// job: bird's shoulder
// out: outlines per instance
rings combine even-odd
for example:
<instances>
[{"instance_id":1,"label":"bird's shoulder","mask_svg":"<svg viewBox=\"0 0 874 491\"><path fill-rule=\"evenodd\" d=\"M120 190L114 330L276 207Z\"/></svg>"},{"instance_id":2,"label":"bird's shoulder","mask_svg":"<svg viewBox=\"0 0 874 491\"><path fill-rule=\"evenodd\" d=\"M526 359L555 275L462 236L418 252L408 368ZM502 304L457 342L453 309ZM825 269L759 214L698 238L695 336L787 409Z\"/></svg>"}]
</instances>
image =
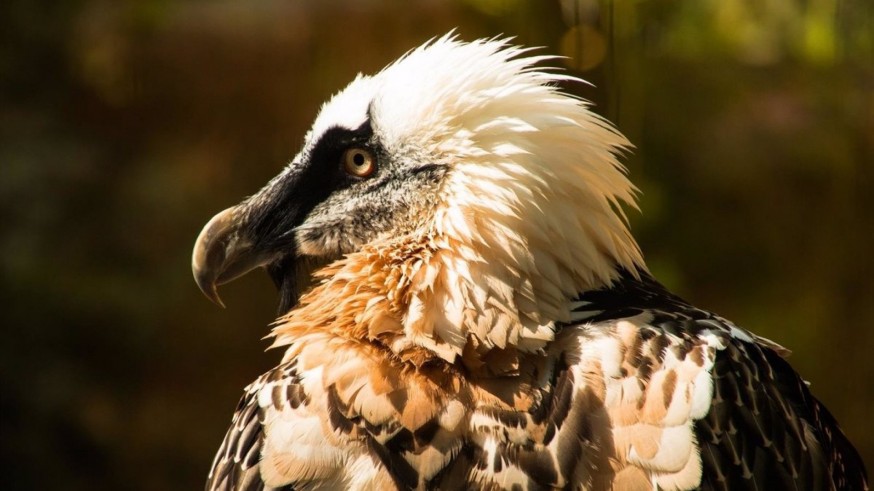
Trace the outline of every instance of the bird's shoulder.
<instances>
[{"instance_id":1,"label":"bird's shoulder","mask_svg":"<svg viewBox=\"0 0 874 491\"><path fill-rule=\"evenodd\" d=\"M672 293L646 273L635 275L626 273L610 287L582 294L574 305L574 323L611 331L607 337L622 340L621 325L630 324L639 339L618 347L624 359L650 360L631 367L631 376L646 384L648 393L658 386L665 390L664 397L672 412L685 393L697 393L705 407L684 414L693 431L691 440L702 470L700 489L867 489L867 478L861 459L826 408L811 394L808 385L786 360L790 352L776 343L758 336L711 312L695 307ZM704 346L704 364L697 380L690 385L661 383L659 372L671 371L679 355L693 352L696 346ZM623 425L613 420L614 433ZM619 380L627 380L628 374L623 371ZM639 342L646 338L657 341Z\"/></svg>"}]
</instances>

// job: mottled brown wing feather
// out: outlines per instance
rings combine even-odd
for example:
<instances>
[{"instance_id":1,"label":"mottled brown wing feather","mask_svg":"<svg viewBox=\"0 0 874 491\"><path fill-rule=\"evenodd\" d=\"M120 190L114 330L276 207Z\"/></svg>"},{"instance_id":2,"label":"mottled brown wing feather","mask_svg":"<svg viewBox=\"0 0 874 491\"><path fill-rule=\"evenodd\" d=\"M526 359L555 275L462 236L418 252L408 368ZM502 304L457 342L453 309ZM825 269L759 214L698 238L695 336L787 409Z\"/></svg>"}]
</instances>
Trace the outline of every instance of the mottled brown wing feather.
<instances>
[{"instance_id":1,"label":"mottled brown wing feather","mask_svg":"<svg viewBox=\"0 0 874 491\"><path fill-rule=\"evenodd\" d=\"M265 485L260 474L260 459L264 439L263 426L264 410L259 406L258 396L261 389L268 383L282 379L295 377L293 364L284 364L264 374L247 387L235 410L231 424L215 457L207 480L206 491L270 491L278 489L290 491L292 487L276 488Z\"/></svg>"},{"instance_id":2,"label":"mottled brown wing feather","mask_svg":"<svg viewBox=\"0 0 874 491\"><path fill-rule=\"evenodd\" d=\"M667 334L685 336L701 334L706 330L720 335L726 347L717 351L713 369L713 394L710 408L705 418L695 421L695 431L701 453L703 472L700 490L733 490L737 489L868 490L866 469L858 453L843 433L830 413L811 393L807 385L784 358L789 352L775 343L756 336L709 312L696 308L670 292L646 273L641 274L639 279L626 272L612 287L581 295L582 311L593 322L632 316L646 311L654 315L650 325Z\"/></svg>"}]
</instances>

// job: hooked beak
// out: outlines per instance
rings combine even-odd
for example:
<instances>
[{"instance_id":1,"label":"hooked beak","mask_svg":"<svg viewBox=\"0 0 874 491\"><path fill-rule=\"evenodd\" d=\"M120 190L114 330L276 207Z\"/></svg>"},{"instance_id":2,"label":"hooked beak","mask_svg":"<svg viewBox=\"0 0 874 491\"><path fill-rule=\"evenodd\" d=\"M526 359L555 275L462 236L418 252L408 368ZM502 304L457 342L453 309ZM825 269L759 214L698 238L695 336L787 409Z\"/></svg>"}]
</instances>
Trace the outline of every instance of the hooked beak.
<instances>
[{"instance_id":1,"label":"hooked beak","mask_svg":"<svg viewBox=\"0 0 874 491\"><path fill-rule=\"evenodd\" d=\"M205 296L221 307L226 307L217 293L217 286L230 282L254 269L267 265L276 255L259 249L241 226L240 206L235 206L218 213L206 224L196 240L192 257L192 269L194 278L198 286Z\"/></svg>"},{"instance_id":2,"label":"hooked beak","mask_svg":"<svg viewBox=\"0 0 874 491\"><path fill-rule=\"evenodd\" d=\"M332 174L320 171L318 167L296 162L273 179L262 189L242 202L215 215L204 227L195 242L192 258L192 268L194 279L205 296L218 305L225 307L217 292L217 286L230 282L259 267L264 267L280 292L279 313L285 313L297 304L301 289L310 285L312 279L310 273L325 261L308 255L301 255L297 249L295 231L315 206L329 195L334 186Z\"/></svg>"}]
</instances>

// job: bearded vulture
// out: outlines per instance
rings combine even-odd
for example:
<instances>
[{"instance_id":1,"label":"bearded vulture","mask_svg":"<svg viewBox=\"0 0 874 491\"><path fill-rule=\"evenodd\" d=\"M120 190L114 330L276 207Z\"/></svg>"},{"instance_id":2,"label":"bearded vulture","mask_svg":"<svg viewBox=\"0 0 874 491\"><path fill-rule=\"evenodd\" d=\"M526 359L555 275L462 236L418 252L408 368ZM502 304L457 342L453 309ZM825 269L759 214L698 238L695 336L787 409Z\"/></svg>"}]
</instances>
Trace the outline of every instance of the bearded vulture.
<instances>
[{"instance_id":1,"label":"bearded vulture","mask_svg":"<svg viewBox=\"0 0 874 491\"><path fill-rule=\"evenodd\" d=\"M282 362L247 386L208 477L208 490L572 489L577 490L805 490L868 489L861 459L832 416L785 360L786 349L670 293L649 274L622 207L635 207L635 190L617 156L631 145L613 126L556 85L579 79L538 67L545 59L500 38L464 43L451 34L419 46L372 77L360 75L322 107L297 157L258 193L213 217L196 239L192 270L202 292L219 304L216 287L261 266L280 289L280 315L272 330L273 347L284 348Z\"/></svg>"}]
</instances>

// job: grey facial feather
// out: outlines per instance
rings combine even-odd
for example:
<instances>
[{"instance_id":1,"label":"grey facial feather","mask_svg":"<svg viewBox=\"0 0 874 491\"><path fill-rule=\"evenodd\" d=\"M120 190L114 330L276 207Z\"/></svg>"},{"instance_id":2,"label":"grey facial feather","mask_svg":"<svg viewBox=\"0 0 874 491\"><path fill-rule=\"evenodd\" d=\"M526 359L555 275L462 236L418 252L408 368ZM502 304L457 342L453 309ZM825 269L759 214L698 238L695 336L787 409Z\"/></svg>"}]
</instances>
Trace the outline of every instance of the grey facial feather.
<instances>
[{"instance_id":1,"label":"grey facial feather","mask_svg":"<svg viewBox=\"0 0 874 491\"><path fill-rule=\"evenodd\" d=\"M355 251L363 245L385 235L400 236L411 231L427 217L432 215L439 185L446 172L446 166L429 163L429 156L404 156L392 158L382 152L379 156L377 176L336 192L314 208L305 221L295 229L295 238L302 254L336 257Z\"/></svg>"}]
</instances>

